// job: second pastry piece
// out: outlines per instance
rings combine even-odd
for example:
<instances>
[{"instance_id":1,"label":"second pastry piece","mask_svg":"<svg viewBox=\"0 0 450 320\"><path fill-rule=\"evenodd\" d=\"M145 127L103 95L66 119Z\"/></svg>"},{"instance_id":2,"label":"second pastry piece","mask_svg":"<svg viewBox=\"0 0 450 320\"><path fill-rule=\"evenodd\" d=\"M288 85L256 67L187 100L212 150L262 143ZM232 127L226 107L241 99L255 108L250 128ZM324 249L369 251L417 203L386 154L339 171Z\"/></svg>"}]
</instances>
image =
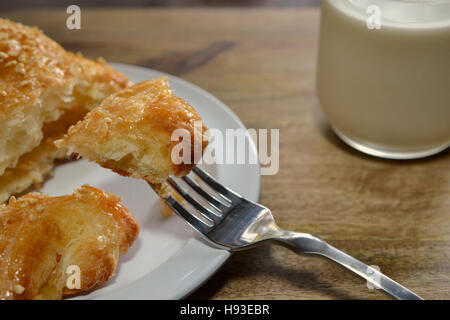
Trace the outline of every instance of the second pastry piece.
<instances>
[{"instance_id":1,"label":"second pastry piece","mask_svg":"<svg viewBox=\"0 0 450 320\"><path fill-rule=\"evenodd\" d=\"M142 82L112 95L104 100L101 105L87 114L83 120L71 127L64 138L55 143L60 147L68 147L69 152L77 153L82 156L122 175L143 178L154 185L159 185L165 182L169 175L181 176L185 175L195 166L194 152L199 149L203 150L207 143L204 127L201 122L201 118L194 108L181 98L174 96L165 77ZM172 141L171 136L176 129L181 129L190 135L190 147L181 151L191 153L189 157L182 157L190 160L179 163L171 158L172 148L180 141Z\"/></svg>"}]
</instances>

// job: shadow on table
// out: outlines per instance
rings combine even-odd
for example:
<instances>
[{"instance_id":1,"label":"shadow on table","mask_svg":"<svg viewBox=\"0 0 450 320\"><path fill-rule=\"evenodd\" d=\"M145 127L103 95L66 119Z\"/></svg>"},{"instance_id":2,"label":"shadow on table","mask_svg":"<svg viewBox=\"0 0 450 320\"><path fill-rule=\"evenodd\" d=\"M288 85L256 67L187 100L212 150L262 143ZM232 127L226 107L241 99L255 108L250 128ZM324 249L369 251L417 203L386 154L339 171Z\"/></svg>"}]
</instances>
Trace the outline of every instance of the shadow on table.
<instances>
[{"instance_id":1,"label":"shadow on table","mask_svg":"<svg viewBox=\"0 0 450 320\"><path fill-rule=\"evenodd\" d=\"M236 299L252 299L252 295L257 298L267 296L267 286L270 281L275 281L279 283L292 286L293 289L297 288L301 290L308 291L309 295L317 294L318 298L325 298L343 300L349 300L362 298L356 293L353 295L347 291L337 288L331 279L325 282L319 276L319 272L300 270L294 267L289 267L282 264L279 257L273 258L273 250L278 250L268 246L254 248L247 251L242 251L234 253L220 270L205 284L187 298L189 300L199 300L217 298L222 298L216 295L222 288L226 287L227 283L232 283L232 287L227 290L234 290ZM280 292L280 300L284 294L274 287L268 298L277 300L276 291ZM268 282L264 284L262 281L252 282L251 279L256 276L260 277L262 276L267 277ZM292 296L292 299L307 299L300 290L297 296ZM304 256L305 259L313 259L320 263L319 257L309 256ZM248 281L236 285L235 281L241 279L248 279ZM227 299L234 299L233 294L227 293ZM339 266L333 266L331 261L330 263L331 267L339 268ZM299 267L302 258L299 255Z\"/></svg>"}]
</instances>

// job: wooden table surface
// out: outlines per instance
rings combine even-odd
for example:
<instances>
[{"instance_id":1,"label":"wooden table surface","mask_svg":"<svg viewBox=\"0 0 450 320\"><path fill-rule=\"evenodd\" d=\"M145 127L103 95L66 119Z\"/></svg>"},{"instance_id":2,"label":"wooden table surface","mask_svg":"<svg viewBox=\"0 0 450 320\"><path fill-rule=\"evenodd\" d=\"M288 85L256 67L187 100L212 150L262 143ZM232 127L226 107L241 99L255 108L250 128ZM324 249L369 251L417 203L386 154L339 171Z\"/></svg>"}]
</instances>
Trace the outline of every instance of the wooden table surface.
<instances>
[{"instance_id":1,"label":"wooden table surface","mask_svg":"<svg viewBox=\"0 0 450 320\"><path fill-rule=\"evenodd\" d=\"M319 110L315 92L315 77L319 15L318 8L277 9L271 8L194 9L82 9L82 30L68 31L65 26L66 13L64 9L3 12L6 17L39 27L69 50L80 51L89 57L103 56L107 61L129 63L157 69L179 76L198 85L215 95L224 102L251 128L280 128L280 169L277 175L262 177L261 203L271 208L280 226L287 229L318 234L337 247L371 265L377 265L385 273L428 299L450 299L450 151L427 159L411 161L393 161L376 159L357 152L344 145L328 128ZM368 290L364 282L328 261L306 256L298 256L281 247L262 247L250 251L235 253L213 277L189 298L196 299L382 299L389 298L377 290Z\"/></svg>"}]
</instances>

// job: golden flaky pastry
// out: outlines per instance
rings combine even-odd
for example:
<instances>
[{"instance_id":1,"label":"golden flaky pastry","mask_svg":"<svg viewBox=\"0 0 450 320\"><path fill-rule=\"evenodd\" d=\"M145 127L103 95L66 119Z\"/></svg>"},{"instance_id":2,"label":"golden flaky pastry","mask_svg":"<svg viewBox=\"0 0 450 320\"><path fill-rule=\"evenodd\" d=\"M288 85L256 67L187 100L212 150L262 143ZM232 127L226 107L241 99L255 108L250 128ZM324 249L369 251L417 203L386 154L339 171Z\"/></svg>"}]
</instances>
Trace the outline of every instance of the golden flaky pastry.
<instances>
[{"instance_id":1,"label":"golden flaky pastry","mask_svg":"<svg viewBox=\"0 0 450 320\"><path fill-rule=\"evenodd\" d=\"M39 188L39 183L43 181L46 176L50 174L54 166L55 159L62 159L66 158L66 150L57 148L54 144L54 141L61 138L67 131L70 126L83 118L87 112L84 106L76 106L66 111L58 120L44 124L42 129L43 133L43 138L40 144L29 152L21 156L15 167L6 168L2 175L0 175L0 204L8 199L10 195L20 193L28 188L32 184Z\"/></svg>"},{"instance_id":2,"label":"golden flaky pastry","mask_svg":"<svg viewBox=\"0 0 450 320\"><path fill-rule=\"evenodd\" d=\"M33 193L16 200L12 196L8 205L0 207L0 299L59 299L63 296L87 290L106 281L114 274L120 254L124 254L134 242L139 232L139 226L129 211L119 203L120 199L113 195L89 186L83 186L71 195L54 197ZM80 289L72 288L78 284L69 277L74 273L74 267L69 266L77 266L81 276Z\"/></svg>"},{"instance_id":3,"label":"golden flaky pastry","mask_svg":"<svg viewBox=\"0 0 450 320\"><path fill-rule=\"evenodd\" d=\"M95 62L84 58L79 54L74 54L66 51L59 45L34 27L30 27L4 19L0 19L0 176L8 168L14 168L25 153L32 152L44 139L43 126L47 123L57 121L65 111L81 106L87 111L98 105L102 100L110 94L124 88L130 84L127 78L101 61Z\"/></svg>"},{"instance_id":4,"label":"golden flaky pastry","mask_svg":"<svg viewBox=\"0 0 450 320\"><path fill-rule=\"evenodd\" d=\"M195 164L194 154L197 150L201 159L201 152L207 144L207 140L201 118L194 108L185 101L175 96L169 86L168 81L164 78L144 81L110 96L103 101L100 106L88 113L82 121L71 127L63 139L56 142L57 146L64 147L80 155L103 166L111 169L122 175L143 178L155 185L163 183L171 173L177 176L186 175ZM184 129L190 136L190 144L190 160L183 162L172 161L171 153L173 147L181 141L171 141L172 132L177 129Z\"/></svg>"}]
</instances>

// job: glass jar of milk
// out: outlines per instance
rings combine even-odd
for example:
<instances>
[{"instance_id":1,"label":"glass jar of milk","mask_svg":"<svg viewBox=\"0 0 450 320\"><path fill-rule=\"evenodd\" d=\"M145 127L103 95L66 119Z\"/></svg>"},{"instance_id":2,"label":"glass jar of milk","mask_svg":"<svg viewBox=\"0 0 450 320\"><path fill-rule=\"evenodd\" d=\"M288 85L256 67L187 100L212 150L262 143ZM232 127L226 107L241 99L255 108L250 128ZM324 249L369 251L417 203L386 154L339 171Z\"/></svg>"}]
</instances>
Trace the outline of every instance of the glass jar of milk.
<instances>
[{"instance_id":1,"label":"glass jar of milk","mask_svg":"<svg viewBox=\"0 0 450 320\"><path fill-rule=\"evenodd\" d=\"M450 0L435 1L353 0L323 0L322 5L317 80L317 91L320 104L330 124L339 137L354 148L371 155L387 158L400 159L408 159L424 157L442 151L450 146Z\"/></svg>"}]
</instances>

